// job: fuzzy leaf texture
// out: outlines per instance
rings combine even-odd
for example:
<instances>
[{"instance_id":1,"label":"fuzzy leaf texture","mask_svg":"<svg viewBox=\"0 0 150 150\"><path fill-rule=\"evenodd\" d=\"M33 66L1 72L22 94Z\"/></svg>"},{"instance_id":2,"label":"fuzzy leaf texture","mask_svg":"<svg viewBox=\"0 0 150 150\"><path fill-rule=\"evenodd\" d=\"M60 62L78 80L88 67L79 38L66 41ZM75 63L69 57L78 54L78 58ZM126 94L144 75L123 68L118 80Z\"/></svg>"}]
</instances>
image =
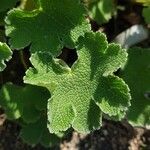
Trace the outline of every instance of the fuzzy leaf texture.
<instances>
[{"instance_id":1,"label":"fuzzy leaf texture","mask_svg":"<svg viewBox=\"0 0 150 150\"><path fill-rule=\"evenodd\" d=\"M21 117L22 117L23 120L28 123L29 122L34 122L38 120L41 114L41 111L44 110L46 114L47 100L50 96L48 90L42 87L33 86L31 85L26 85L25 87L17 86L9 83L5 85L4 85L0 91L0 104L4 109L6 114L9 119L17 119Z\"/></svg>"},{"instance_id":2,"label":"fuzzy leaf texture","mask_svg":"<svg viewBox=\"0 0 150 150\"><path fill-rule=\"evenodd\" d=\"M4 43L0 42L0 72L4 70L6 67L5 61L9 61L11 59L12 53L11 49L10 49L6 43Z\"/></svg>"},{"instance_id":3,"label":"fuzzy leaf texture","mask_svg":"<svg viewBox=\"0 0 150 150\"><path fill-rule=\"evenodd\" d=\"M132 98L131 103L131 107L130 107L128 115L127 115L129 122L134 125L142 126L146 125L150 125L150 49L134 48L128 50L129 56L128 62L127 63L125 67L122 71L120 76L124 79L129 86L131 90L131 94Z\"/></svg>"},{"instance_id":4,"label":"fuzzy leaf texture","mask_svg":"<svg viewBox=\"0 0 150 150\"><path fill-rule=\"evenodd\" d=\"M95 21L99 24L107 23L112 17L114 14L116 9L115 8L114 1L112 0L88 0L87 4L88 3L89 16Z\"/></svg>"},{"instance_id":5,"label":"fuzzy leaf texture","mask_svg":"<svg viewBox=\"0 0 150 150\"><path fill-rule=\"evenodd\" d=\"M60 139L57 135L51 134L49 132L47 128L47 122L46 118L42 116L42 118L41 118L34 123L26 124L21 130L21 131L20 135L23 140L27 143L33 146L34 146L39 143L45 147L50 147L56 145L60 140Z\"/></svg>"},{"instance_id":6,"label":"fuzzy leaf texture","mask_svg":"<svg viewBox=\"0 0 150 150\"><path fill-rule=\"evenodd\" d=\"M86 36L79 39L79 44L77 48L78 59L71 68L66 65L62 60L52 58L50 54L41 52L34 54L31 58L32 65L37 69L31 68L26 72L26 76L23 80L27 83L44 86L50 90L52 96L49 100L48 105L48 127L51 133L55 133L66 130L72 126L76 131L86 133L92 130L100 128L102 120L102 114L106 114L120 119L125 116L124 115L127 109L130 104L129 100L130 98L129 90L127 86L123 80L113 74L120 66L126 62L127 57L127 53L121 49L119 45L113 44L108 44L105 37L102 33L95 33L91 32L84 35Z\"/></svg>"},{"instance_id":7,"label":"fuzzy leaf texture","mask_svg":"<svg viewBox=\"0 0 150 150\"><path fill-rule=\"evenodd\" d=\"M31 52L42 51L48 51L52 54L56 56L57 55L61 52L61 48L64 46L70 48L74 48L75 44L77 41L78 37L82 35L86 32L90 30L90 26L84 15L85 14L85 10L79 0L39 0L40 4L39 8L35 10L31 11L27 11L19 9L14 9L9 12L6 21L6 35L10 37L10 44L12 49L20 49L30 44L32 44L30 48Z\"/></svg>"}]
</instances>

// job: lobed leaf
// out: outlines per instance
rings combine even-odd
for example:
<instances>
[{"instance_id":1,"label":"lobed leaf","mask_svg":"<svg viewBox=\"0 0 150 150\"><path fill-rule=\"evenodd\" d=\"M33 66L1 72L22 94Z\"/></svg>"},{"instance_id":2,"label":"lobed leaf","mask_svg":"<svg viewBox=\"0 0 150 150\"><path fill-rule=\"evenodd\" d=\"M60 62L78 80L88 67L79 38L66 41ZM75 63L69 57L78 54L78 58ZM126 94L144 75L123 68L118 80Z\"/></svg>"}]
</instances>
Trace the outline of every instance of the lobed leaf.
<instances>
[{"instance_id":1,"label":"lobed leaf","mask_svg":"<svg viewBox=\"0 0 150 150\"><path fill-rule=\"evenodd\" d=\"M14 9L9 12L6 21L6 35L10 37L10 44L12 49L20 49L30 44L32 44L30 48L31 52L42 51L47 51L56 56L57 55L61 52L61 48L64 46L70 48L74 48L77 41L78 37L82 35L86 32L90 30L90 26L84 15L85 11L79 0L44 0L40 0L40 5L38 9L31 11L27 11L19 9Z\"/></svg>"},{"instance_id":2,"label":"lobed leaf","mask_svg":"<svg viewBox=\"0 0 150 150\"><path fill-rule=\"evenodd\" d=\"M12 53L11 49L10 49L6 43L4 43L0 42L0 71L3 71L6 67L5 61L9 61L11 59Z\"/></svg>"},{"instance_id":3,"label":"lobed leaf","mask_svg":"<svg viewBox=\"0 0 150 150\"><path fill-rule=\"evenodd\" d=\"M99 24L107 23L112 17L114 15L115 9L114 1L110 0L95 0L93 1L89 0L88 4L89 16L95 21Z\"/></svg>"},{"instance_id":4,"label":"lobed leaf","mask_svg":"<svg viewBox=\"0 0 150 150\"><path fill-rule=\"evenodd\" d=\"M21 117L22 117L25 122L35 122L40 117L43 110L46 111L47 104L47 100L50 96L49 92L44 88L30 85L26 85L25 87L18 86L11 84L5 84L0 91L0 106L1 104L3 108L4 106L5 112L6 114L9 119L17 119Z\"/></svg>"},{"instance_id":5,"label":"lobed leaf","mask_svg":"<svg viewBox=\"0 0 150 150\"><path fill-rule=\"evenodd\" d=\"M45 52L38 52L32 55L31 60L32 63L35 68L30 68L26 73L24 80L27 83L43 86L47 88L51 92L52 96L48 102L48 127L51 133L55 133L66 130L72 126L76 130L80 132L86 133L96 129L100 128L102 120L102 115L105 114L119 119L123 118L126 111L130 104L130 97L129 90L127 86L122 79L118 78L112 73L121 67L127 60L127 53L121 49L119 45L113 44L108 44L105 36L101 33L96 33L90 32L86 33L84 37L79 38L77 49L78 59L70 69L64 61L62 64L62 60L54 59L49 53Z\"/></svg>"},{"instance_id":6,"label":"lobed leaf","mask_svg":"<svg viewBox=\"0 0 150 150\"><path fill-rule=\"evenodd\" d=\"M131 102L131 106L130 108L127 116L130 123L134 125L142 126L146 125L150 125L150 81L150 58L150 49L138 48L132 48L128 50L129 56L128 62L127 63L125 67L120 74L120 75L126 82L129 86L131 90L132 99Z\"/></svg>"}]
</instances>

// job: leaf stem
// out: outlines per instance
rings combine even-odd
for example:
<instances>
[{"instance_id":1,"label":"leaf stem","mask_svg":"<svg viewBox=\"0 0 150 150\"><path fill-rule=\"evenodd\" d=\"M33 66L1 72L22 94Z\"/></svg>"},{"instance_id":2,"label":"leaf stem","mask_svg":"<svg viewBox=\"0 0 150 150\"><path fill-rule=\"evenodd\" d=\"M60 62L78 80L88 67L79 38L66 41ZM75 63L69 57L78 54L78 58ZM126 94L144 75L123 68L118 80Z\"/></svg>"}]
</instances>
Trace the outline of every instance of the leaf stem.
<instances>
[{"instance_id":1,"label":"leaf stem","mask_svg":"<svg viewBox=\"0 0 150 150\"><path fill-rule=\"evenodd\" d=\"M28 68L28 67L24 59L24 55L22 49L20 52L19 50L20 59L23 66L26 71Z\"/></svg>"}]
</instances>

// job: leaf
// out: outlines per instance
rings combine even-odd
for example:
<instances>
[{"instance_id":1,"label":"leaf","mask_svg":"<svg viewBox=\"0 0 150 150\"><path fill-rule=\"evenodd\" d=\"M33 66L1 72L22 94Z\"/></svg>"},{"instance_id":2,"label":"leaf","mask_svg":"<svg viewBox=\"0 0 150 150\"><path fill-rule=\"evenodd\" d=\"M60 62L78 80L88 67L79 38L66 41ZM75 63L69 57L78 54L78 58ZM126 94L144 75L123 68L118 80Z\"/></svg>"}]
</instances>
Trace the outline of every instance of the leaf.
<instances>
[{"instance_id":1,"label":"leaf","mask_svg":"<svg viewBox=\"0 0 150 150\"><path fill-rule=\"evenodd\" d=\"M131 94L132 98L131 102L131 106L129 110L129 112L127 116L129 121L131 124L141 126L146 125L150 125L150 95L149 97L150 91L150 60L150 49L138 48L132 48L128 50L129 56L128 62L127 63L125 67L120 74L120 75L126 82L129 86L131 90Z\"/></svg>"},{"instance_id":2,"label":"leaf","mask_svg":"<svg viewBox=\"0 0 150 150\"><path fill-rule=\"evenodd\" d=\"M0 0L0 12L6 11L11 8L14 7L18 0Z\"/></svg>"},{"instance_id":3,"label":"leaf","mask_svg":"<svg viewBox=\"0 0 150 150\"><path fill-rule=\"evenodd\" d=\"M3 71L6 67L5 61L9 61L11 59L12 53L11 49L8 47L6 43L4 43L0 42L0 71Z\"/></svg>"},{"instance_id":4,"label":"leaf","mask_svg":"<svg viewBox=\"0 0 150 150\"><path fill-rule=\"evenodd\" d=\"M34 146L35 145L39 143L40 143L44 146L46 147L50 147L56 145L60 140L60 139L57 135L51 134L49 132L46 125L48 124L46 124L46 120L45 118L41 119L41 117L37 122L29 124L28 124L21 129L21 131L20 135L23 140L27 143Z\"/></svg>"},{"instance_id":5,"label":"leaf","mask_svg":"<svg viewBox=\"0 0 150 150\"><path fill-rule=\"evenodd\" d=\"M137 2L137 3L141 3L146 6L150 6L150 0L133 0Z\"/></svg>"},{"instance_id":6,"label":"leaf","mask_svg":"<svg viewBox=\"0 0 150 150\"><path fill-rule=\"evenodd\" d=\"M145 7L143 10L143 16L145 20L146 23L149 24L150 24L150 15L149 17L150 11L150 7Z\"/></svg>"},{"instance_id":7,"label":"leaf","mask_svg":"<svg viewBox=\"0 0 150 150\"><path fill-rule=\"evenodd\" d=\"M127 57L127 53L121 49L119 45L113 44L108 44L105 37L102 33L94 33L90 32L85 34L85 37L81 37L79 40L79 44L77 48L78 59L70 69L65 63L60 60L52 58L50 54L41 52L34 54L31 58L32 65L37 69L31 68L26 72L26 76L23 80L27 83L43 86L48 88L53 96L49 99L48 106L48 118L49 122L48 127L51 133L55 133L67 130L71 126L76 130L80 132L86 133L92 130L100 128L102 119L102 114L104 113L110 116L115 116L120 119L124 116L124 113L127 109L130 104L129 99L130 99L129 90L127 86L123 80L113 75L113 72L120 68L120 66L126 62Z\"/></svg>"},{"instance_id":8,"label":"leaf","mask_svg":"<svg viewBox=\"0 0 150 150\"><path fill-rule=\"evenodd\" d=\"M99 24L107 23L112 17L114 15L115 9L114 1L112 0L97 0L91 1L89 0L88 8L89 12L89 16Z\"/></svg>"},{"instance_id":9,"label":"leaf","mask_svg":"<svg viewBox=\"0 0 150 150\"><path fill-rule=\"evenodd\" d=\"M40 0L40 7L37 9L33 11L26 11L18 9L14 9L9 12L6 21L6 35L10 37L10 44L12 49L20 49L30 44L32 44L30 48L31 52L42 51L46 51L50 52L54 55L58 55L60 53L63 46L70 48L74 48L76 42L79 36L83 35L86 32L90 30L90 26L84 15L85 11L83 7L80 3L79 0L44 0Z\"/></svg>"},{"instance_id":10,"label":"leaf","mask_svg":"<svg viewBox=\"0 0 150 150\"><path fill-rule=\"evenodd\" d=\"M17 119L21 117L22 117L25 122L34 122L38 120L36 119L39 119L42 110L46 111L47 104L47 100L50 96L48 91L44 88L30 85L26 85L25 87L18 86L11 84L5 84L0 91L0 106L1 104L3 108L4 106L5 112L6 114L9 119Z\"/></svg>"},{"instance_id":11,"label":"leaf","mask_svg":"<svg viewBox=\"0 0 150 150\"><path fill-rule=\"evenodd\" d=\"M5 22L4 24L4 19L6 15L8 10L14 7L15 5L18 1L19 0L0 0L0 27L1 25L4 26Z\"/></svg>"},{"instance_id":12,"label":"leaf","mask_svg":"<svg viewBox=\"0 0 150 150\"><path fill-rule=\"evenodd\" d=\"M24 10L31 11L38 8L39 2L39 0L22 0L20 6L20 8Z\"/></svg>"}]
</instances>

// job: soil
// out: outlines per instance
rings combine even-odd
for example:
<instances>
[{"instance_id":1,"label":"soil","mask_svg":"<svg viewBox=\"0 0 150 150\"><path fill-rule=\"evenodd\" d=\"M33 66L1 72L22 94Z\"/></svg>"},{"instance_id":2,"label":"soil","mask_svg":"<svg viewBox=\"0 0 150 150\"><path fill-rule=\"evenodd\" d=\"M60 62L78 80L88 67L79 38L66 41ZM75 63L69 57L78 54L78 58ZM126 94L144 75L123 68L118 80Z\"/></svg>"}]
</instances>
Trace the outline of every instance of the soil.
<instances>
[{"instance_id":1,"label":"soil","mask_svg":"<svg viewBox=\"0 0 150 150\"><path fill-rule=\"evenodd\" d=\"M150 150L150 130L144 128L132 127L128 122L124 121L120 122L116 122L107 120L103 120L103 125L101 129L86 135L80 134L74 131L67 136L68 137L63 138L59 144L52 148L47 148L53 150ZM125 11L119 11L117 18L113 18L108 22L110 23L100 26L91 20L91 23L93 31L103 30L106 34L110 42L116 35L133 25L140 23L144 24L143 19L141 14L142 8L140 5L133 5L127 0L125 1L119 1L120 5L122 5L126 7ZM0 150L48 150L40 145L32 147L23 142L19 135L21 127L15 122L7 120L5 114L0 107ZM18 85L23 84L23 77L25 74L25 70L31 65L29 61L30 55L28 51L29 47L26 47L21 53L14 50L13 58L8 62L7 67L0 75L0 86L7 82L12 82ZM64 47L65 54L63 53L58 57L63 59L71 65L77 58L76 54L72 54ZM150 47L150 40L141 43L142 47ZM3 28L0 29L3 30Z\"/></svg>"},{"instance_id":2,"label":"soil","mask_svg":"<svg viewBox=\"0 0 150 150\"><path fill-rule=\"evenodd\" d=\"M86 135L80 134L74 131L69 135L63 139L61 141L58 145L52 148L45 148L40 145L35 146L37 147L32 147L23 142L21 138L19 136L20 126L14 122L6 120L4 115L3 113L0 117L0 150L53 150L150 150L150 130L149 130L142 128L134 128L126 122L116 122L105 120L103 121L103 125L101 129L94 132Z\"/></svg>"},{"instance_id":3,"label":"soil","mask_svg":"<svg viewBox=\"0 0 150 150\"><path fill-rule=\"evenodd\" d=\"M106 120L105 119L103 126L100 130L94 132L88 135L84 135L73 132L73 134L70 142L70 138L69 141L63 141L60 148L63 150L71 150L69 149L76 150L121 150L131 150L150 149L150 143L148 143L148 140L150 136L150 131L146 130L142 128L135 128L131 127L128 123L124 122L114 122ZM148 132L147 136L144 135Z\"/></svg>"}]
</instances>

